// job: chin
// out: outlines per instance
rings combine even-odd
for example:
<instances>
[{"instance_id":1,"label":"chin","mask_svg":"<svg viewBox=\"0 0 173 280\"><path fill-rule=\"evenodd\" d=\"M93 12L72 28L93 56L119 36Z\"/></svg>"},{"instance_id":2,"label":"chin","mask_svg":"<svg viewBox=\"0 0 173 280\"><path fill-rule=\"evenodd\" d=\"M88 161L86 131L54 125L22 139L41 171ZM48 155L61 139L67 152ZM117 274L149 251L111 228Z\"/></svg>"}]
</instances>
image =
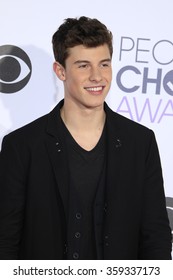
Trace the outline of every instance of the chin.
<instances>
[{"instance_id":1,"label":"chin","mask_svg":"<svg viewBox=\"0 0 173 280\"><path fill-rule=\"evenodd\" d=\"M85 103L85 107L90 108L90 109L93 108L93 109L99 107L103 107L104 101L105 100L100 100L102 101L94 101Z\"/></svg>"}]
</instances>

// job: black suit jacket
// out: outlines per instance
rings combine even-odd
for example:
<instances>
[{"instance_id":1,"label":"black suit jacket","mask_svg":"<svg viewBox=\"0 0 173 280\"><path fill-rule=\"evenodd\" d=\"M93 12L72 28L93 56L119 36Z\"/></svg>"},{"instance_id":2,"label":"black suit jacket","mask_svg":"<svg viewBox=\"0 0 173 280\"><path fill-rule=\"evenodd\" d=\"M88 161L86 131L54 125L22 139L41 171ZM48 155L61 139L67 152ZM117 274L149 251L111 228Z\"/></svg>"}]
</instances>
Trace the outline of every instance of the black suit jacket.
<instances>
[{"instance_id":1,"label":"black suit jacket","mask_svg":"<svg viewBox=\"0 0 173 280\"><path fill-rule=\"evenodd\" d=\"M68 206L68 174L64 141L61 129L60 111L63 101L57 105L53 111L28 125L13 132L4 138L0 155L0 259L62 259L66 258L67 215L65 210ZM104 203L100 202L101 194L98 193L94 206L95 233L98 258L109 259L171 259L171 233L166 210L161 167L158 150L153 132L147 128L123 117L115 113L105 104L105 108L107 119L107 151L106 188ZM97 227L101 217L101 230ZM102 251L98 246L102 243Z\"/></svg>"}]
</instances>

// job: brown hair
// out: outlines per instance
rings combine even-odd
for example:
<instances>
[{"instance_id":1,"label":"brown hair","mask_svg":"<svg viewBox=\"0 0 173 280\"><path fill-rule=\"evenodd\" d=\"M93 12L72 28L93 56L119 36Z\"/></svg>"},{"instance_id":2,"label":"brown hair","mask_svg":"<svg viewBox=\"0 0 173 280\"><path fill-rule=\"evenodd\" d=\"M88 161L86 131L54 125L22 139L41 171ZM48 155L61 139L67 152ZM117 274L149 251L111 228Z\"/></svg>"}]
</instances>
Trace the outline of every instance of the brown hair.
<instances>
[{"instance_id":1,"label":"brown hair","mask_svg":"<svg viewBox=\"0 0 173 280\"><path fill-rule=\"evenodd\" d=\"M113 52L112 39L112 34L103 23L96 19L93 19L83 16L78 19L76 18L67 18L54 34L52 38L53 49L55 60L65 67L65 62L69 54L68 49L78 45L83 45L87 47L96 47L104 44L108 45L111 57Z\"/></svg>"}]
</instances>

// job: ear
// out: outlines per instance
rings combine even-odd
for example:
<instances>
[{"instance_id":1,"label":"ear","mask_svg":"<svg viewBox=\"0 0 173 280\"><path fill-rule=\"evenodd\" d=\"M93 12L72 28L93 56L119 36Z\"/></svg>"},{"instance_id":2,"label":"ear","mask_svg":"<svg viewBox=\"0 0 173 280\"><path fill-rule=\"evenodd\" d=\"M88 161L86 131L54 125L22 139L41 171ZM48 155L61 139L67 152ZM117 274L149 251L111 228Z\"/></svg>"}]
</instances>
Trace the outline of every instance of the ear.
<instances>
[{"instance_id":1,"label":"ear","mask_svg":"<svg viewBox=\"0 0 173 280\"><path fill-rule=\"evenodd\" d=\"M64 81L65 79L65 69L64 68L59 62L55 61L53 65L53 69L56 75L60 80Z\"/></svg>"}]
</instances>

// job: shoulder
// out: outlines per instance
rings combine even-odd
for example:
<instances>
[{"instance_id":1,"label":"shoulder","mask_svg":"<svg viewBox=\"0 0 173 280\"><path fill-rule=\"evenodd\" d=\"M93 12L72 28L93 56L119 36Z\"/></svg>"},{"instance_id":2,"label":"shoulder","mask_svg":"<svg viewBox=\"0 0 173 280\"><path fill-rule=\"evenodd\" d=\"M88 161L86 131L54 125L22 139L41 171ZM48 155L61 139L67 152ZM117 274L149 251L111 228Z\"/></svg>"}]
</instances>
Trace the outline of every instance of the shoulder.
<instances>
[{"instance_id":1,"label":"shoulder","mask_svg":"<svg viewBox=\"0 0 173 280\"><path fill-rule=\"evenodd\" d=\"M107 118L108 132L108 137L110 138L114 137L114 139L119 139L124 148L124 151L129 154L129 153L141 158L145 158L149 156L150 154L158 160L159 151L155 134L151 129L141 124L135 122L121 115L120 115L113 111L108 107L106 109Z\"/></svg>"},{"instance_id":2,"label":"shoulder","mask_svg":"<svg viewBox=\"0 0 173 280\"><path fill-rule=\"evenodd\" d=\"M154 132L149 128L145 126L119 114L115 112L106 104L105 105L105 109L108 121L109 122L110 122L112 127L116 127L114 128L122 131L123 133L123 130L126 134L131 133L149 134Z\"/></svg>"},{"instance_id":3,"label":"shoulder","mask_svg":"<svg viewBox=\"0 0 173 280\"><path fill-rule=\"evenodd\" d=\"M34 141L34 140L43 138L47 130L47 128L50 123L55 123L58 118L58 114L60 117L60 107L62 102L59 103L59 104L48 113L29 123L11 132L7 135L4 138L4 140L24 142Z\"/></svg>"},{"instance_id":4,"label":"shoulder","mask_svg":"<svg viewBox=\"0 0 173 280\"><path fill-rule=\"evenodd\" d=\"M152 147L157 147L157 143L155 135L153 131L149 128L143 125L133 121L113 111L106 105L105 109L107 118L107 128L108 137L110 138L114 137L114 139L120 139L121 141L127 148L128 149L132 151L133 149L138 150L139 154L143 149L145 152L148 150Z\"/></svg>"},{"instance_id":5,"label":"shoulder","mask_svg":"<svg viewBox=\"0 0 173 280\"><path fill-rule=\"evenodd\" d=\"M36 137L41 133L43 132L47 121L48 115L49 114L47 114L33 121L32 122L25 125L11 132L4 137L4 140L8 140L8 141L12 140L12 141L16 140L17 141L25 141L25 142L34 137Z\"/></svg>"},{"instance_id":6,"label":"shoulder","mask_svg":"<svg viewBox=\"0 0 173 280\"><path fill-rule=\"evenodd\" d=\"M43 133L47 117L47 115L45 115L26 125L13 131L5 136L2 141L1 152L2 157L5 156L5 158L10 158L10 161L12 157L17 158L29 158L29 156L32 150L37 151L43 138Z\"/></svg>"}]
</instances>

